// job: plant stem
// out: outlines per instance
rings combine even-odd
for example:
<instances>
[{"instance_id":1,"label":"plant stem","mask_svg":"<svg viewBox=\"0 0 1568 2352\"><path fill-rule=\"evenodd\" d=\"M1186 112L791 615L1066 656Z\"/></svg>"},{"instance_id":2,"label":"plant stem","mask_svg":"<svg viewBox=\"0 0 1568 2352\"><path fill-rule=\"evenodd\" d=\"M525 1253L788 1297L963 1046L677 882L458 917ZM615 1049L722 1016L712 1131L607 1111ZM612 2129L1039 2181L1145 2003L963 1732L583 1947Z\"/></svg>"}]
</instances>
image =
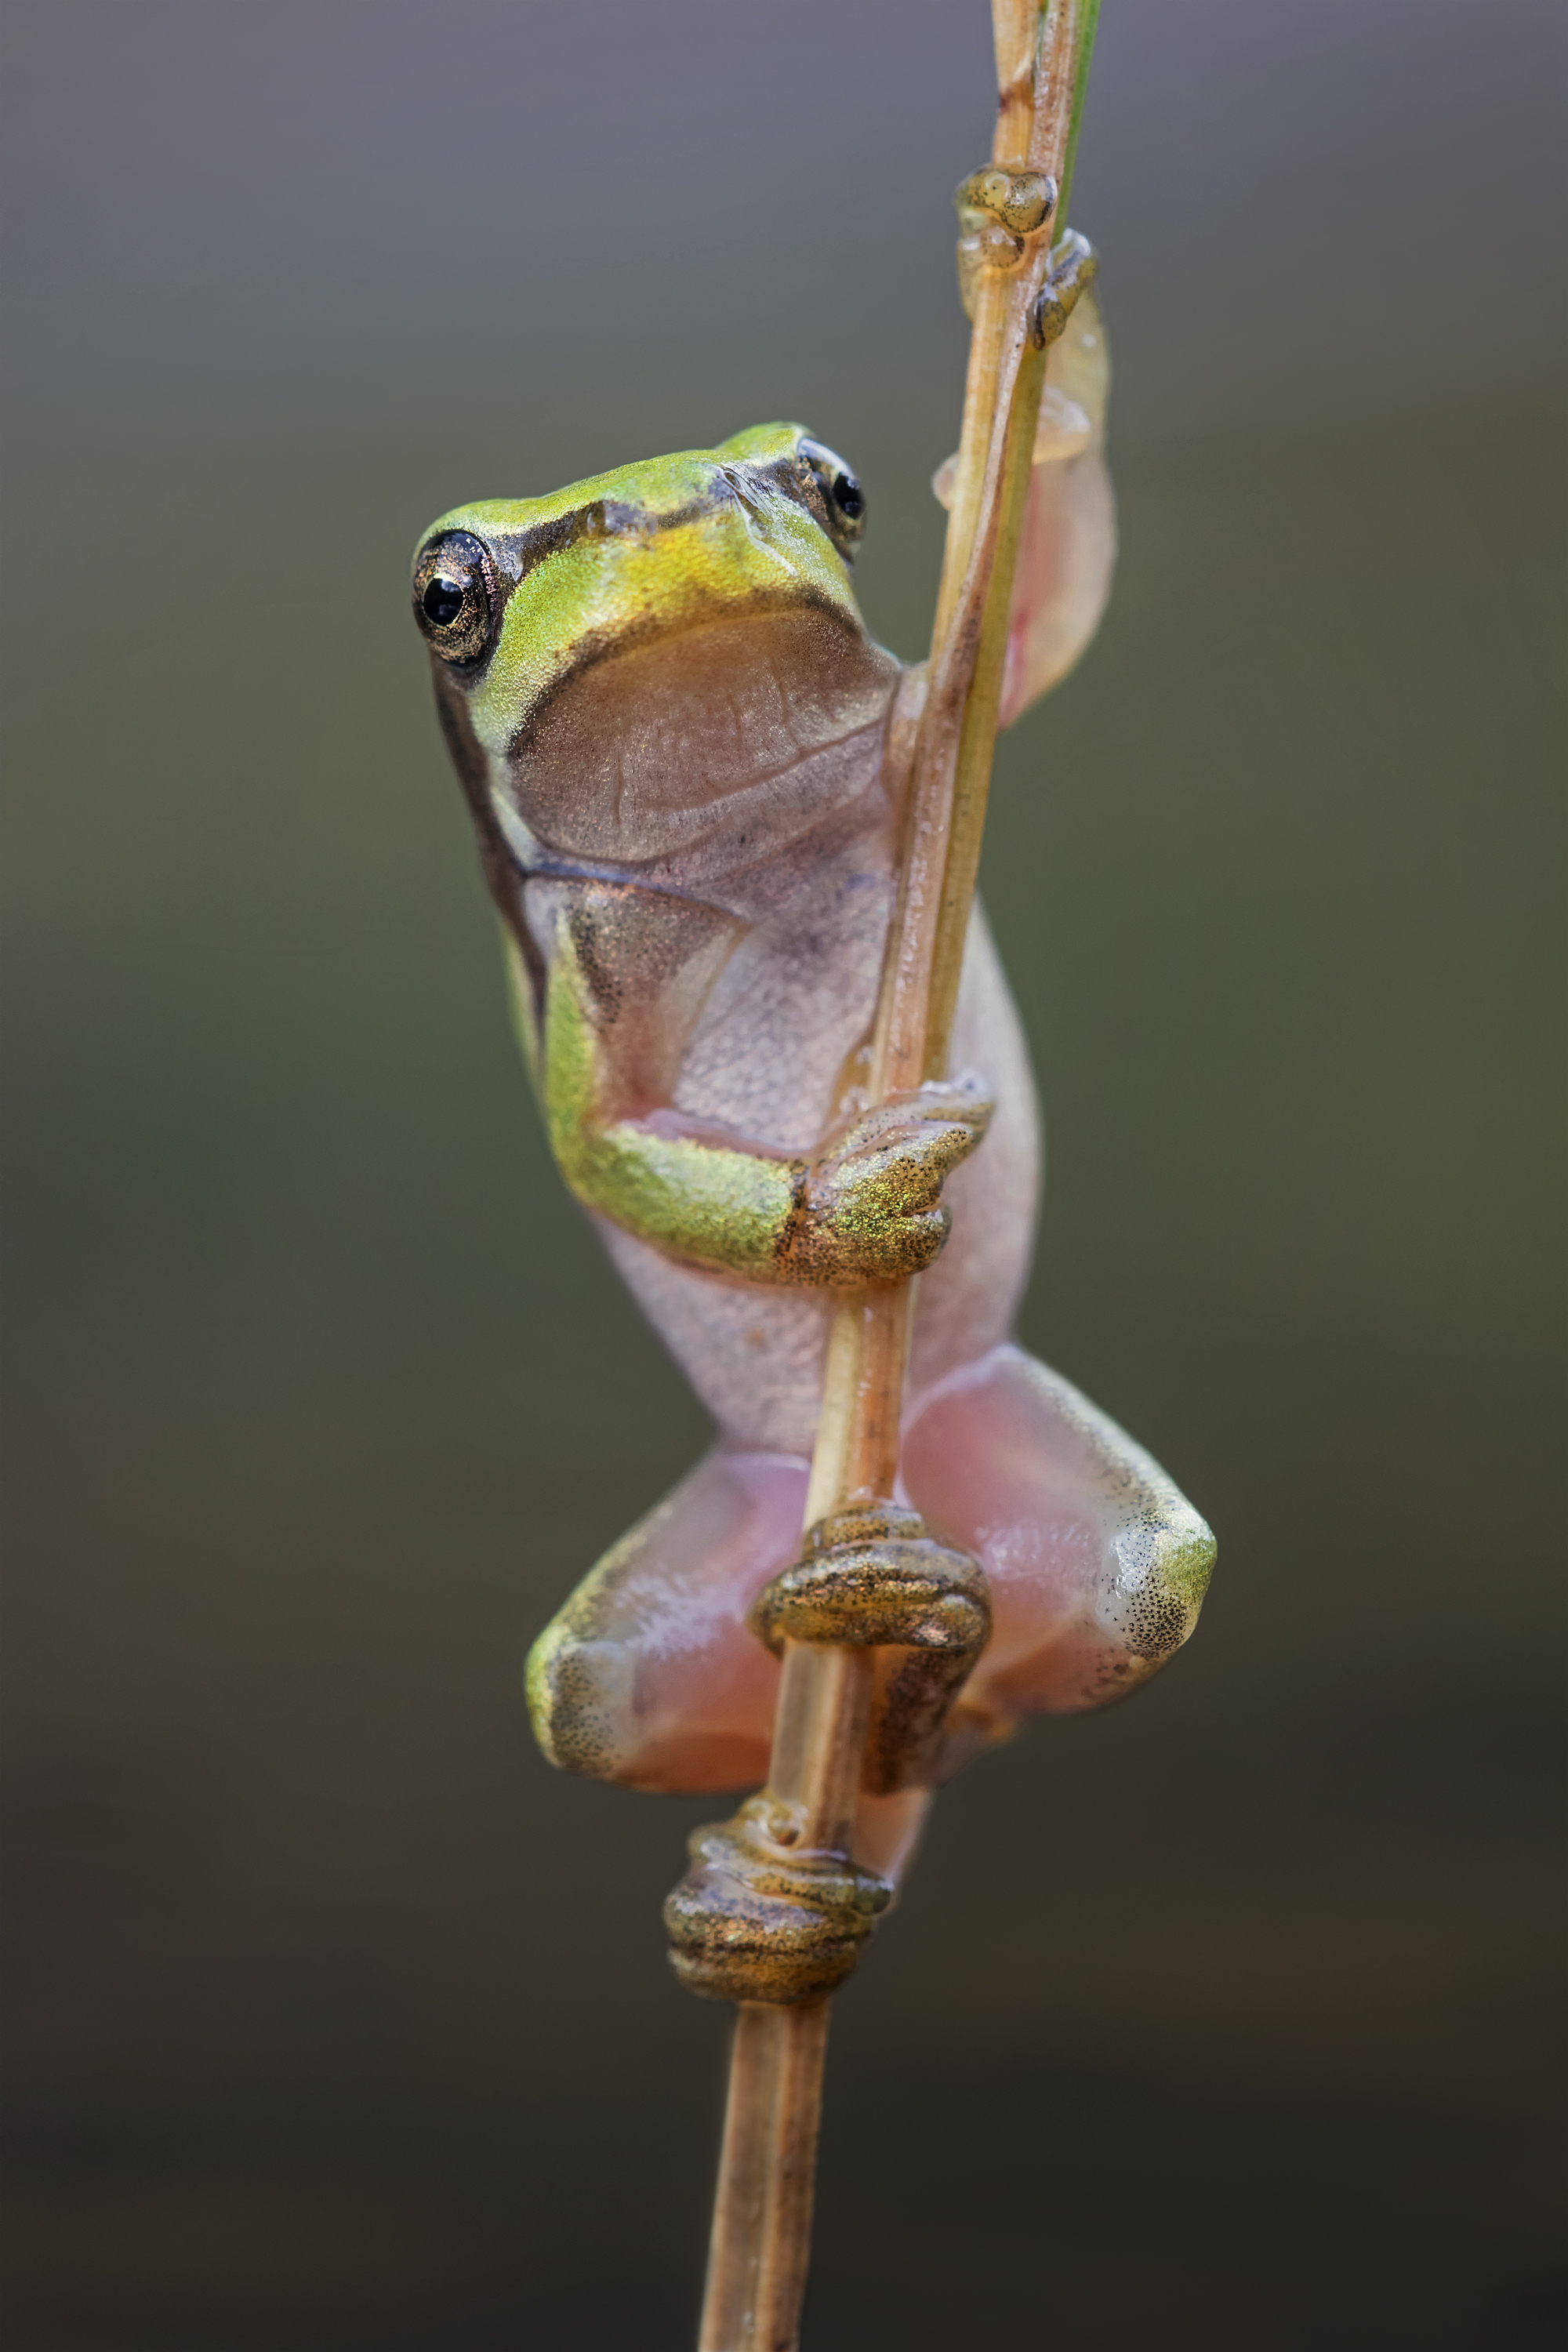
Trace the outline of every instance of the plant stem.
<instances>
[{"instance_id":1,"label":"plant stem","mask_svg":"<svg viewBox=\"0 0 1568 2352\"><path fill-rule=\"evenodd\" d=\"M873 1034L872 1097L878 1101L944 1075L978 859L999 702L1011 585L1046 362L1032 342L1032 311L1045 278L1052 230L1065 222L1067 184L1099 0L992 0L999 99L993 162L1052 174L1061 194L1051 219L1026 239L1017 265L979 274L957 474L946 541L927 694L910 777L902 856ZM700 2352L792 2352L804 2293L827 2003L820 2000L791 2009L740 2004ZM807 1528L835 1510L893 1496L914 1285L908 1283L842 1294L833 1320L805 1515ZM847 1853L853 1829L872 1675L871 1652L786 1643L768 1789L805 1807L799 1849Z\"/></svg>"},{"instance_id":2,"label":"plant stem","mask_svg":"<svg viewBox=\"0 0 1568 2352\"><path fill-rule=\"evenodd\" d=\"M737 2347L790 2346L803 2292L809 2245L816 2150L829 2001L786 2007L743 2001L737 2008L726 2120L699 2352L737 2352ZM791 2331L780 2336L767 2315L787 2315Z\"/></svg>"}]
</instances>

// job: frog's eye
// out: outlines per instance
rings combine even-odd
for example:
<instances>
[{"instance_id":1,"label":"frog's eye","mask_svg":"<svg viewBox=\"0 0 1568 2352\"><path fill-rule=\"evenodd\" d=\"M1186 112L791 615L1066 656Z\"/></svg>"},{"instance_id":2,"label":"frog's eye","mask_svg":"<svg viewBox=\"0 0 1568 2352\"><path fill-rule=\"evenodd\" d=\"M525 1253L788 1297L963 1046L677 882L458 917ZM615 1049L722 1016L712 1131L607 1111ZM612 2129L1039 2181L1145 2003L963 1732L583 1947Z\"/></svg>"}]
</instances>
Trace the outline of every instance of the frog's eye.
<instances>
[{"instance_id":1,"label":"frog's eye","mask_svg":"<svg viewBox=\"0 0 1568 2352\"><path fill-rule=\"evenodd\" d=\"M823 444L807 439L799 444L799 455L821 499L826 529L842 554L848 557L865 532L866 499L859 481L839 457Z\"/></svg>"},{"instance_id":2,"label":"frog's eye","mask_svg":"<svg viewBox=\"0 0 1568 2352\"><path fill-rule=\"evenodd\" d=\"M472 663L483 654L490 638L497 604L492 561L481 541L467 532L454 531L444 534L422 550L414 572L412 592L416 619L435 653L454 664Z\"/></svg>"}]
</instances>

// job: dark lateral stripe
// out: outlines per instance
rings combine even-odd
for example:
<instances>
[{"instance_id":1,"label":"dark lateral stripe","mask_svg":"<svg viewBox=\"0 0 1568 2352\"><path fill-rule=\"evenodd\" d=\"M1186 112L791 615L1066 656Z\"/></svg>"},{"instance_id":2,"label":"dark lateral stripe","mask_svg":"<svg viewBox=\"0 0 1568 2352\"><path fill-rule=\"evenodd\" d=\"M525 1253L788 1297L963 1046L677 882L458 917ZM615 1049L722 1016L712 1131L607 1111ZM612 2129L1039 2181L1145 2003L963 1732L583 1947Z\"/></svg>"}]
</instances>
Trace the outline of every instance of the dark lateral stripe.
<instances>
[{"instance_id":1,"label":"dark lateral stripe","mask_svg":"<svg viewBox=\"0 0 1568 2352\"><path fill-rule=\"evenodd\" d=\"M679 528L736 503L753 504L765 492L781 493L801 502L798 474L793 464L774 464L763 468L722 465L714 467L712 487L680 507L653 511L620 501L599 498L516 534L498 533L491 544L505 564L514 585L543 561L583 541L616 536L651 533Z\"/></svg>"}]
</instances>

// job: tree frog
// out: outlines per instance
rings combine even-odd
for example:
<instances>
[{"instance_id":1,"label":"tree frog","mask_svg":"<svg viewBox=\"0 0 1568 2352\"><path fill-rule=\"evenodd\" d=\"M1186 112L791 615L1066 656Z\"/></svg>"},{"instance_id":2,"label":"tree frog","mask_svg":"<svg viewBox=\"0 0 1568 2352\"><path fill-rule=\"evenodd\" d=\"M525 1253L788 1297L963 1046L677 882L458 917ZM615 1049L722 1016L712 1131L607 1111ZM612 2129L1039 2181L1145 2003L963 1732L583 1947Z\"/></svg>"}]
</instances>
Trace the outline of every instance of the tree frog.
<instances>
[{"instance_id":1,"label":"tree frog","mask_svg":"<svg viewBox=\"0 0 1568 2352\"><path fill-rule=\"evenodd\" d=\"M970 924L950 1080L872 1109L863 1089L902 808L926 677L871 640L851 584L867 499L848 465L796 424L745 430L719 446L625 466L550 495L459 506L425 534L413 566L413 610L430 649L440 723L468 800L502 929L517 1026L560 1171L718 1428L712 1451L593 1569L533 1647L526 1684L537 1738L556 1764L648 1790L705 1791L759 1781L767 1759L779 1667L746 1624L754 1598L795 1556L835 1288L921 1272L898 1498L984 1567L994 1631L950 1719L941 1770L1038 1711L1092 1708L1141 1683L1192 1631L1215 1549L1207 1528L1161 1468L1091 1402L1009 1338L1029 1260L1039 1181L1039 1124L1025 1037L981 909ZM1102 436L1108 375L1102 320L1086 294L1052 352L1011 613L1002 716L1007 724L1068 669L1093 634L1109 589L1116 532Z\"/></svg>"}]
</instances>

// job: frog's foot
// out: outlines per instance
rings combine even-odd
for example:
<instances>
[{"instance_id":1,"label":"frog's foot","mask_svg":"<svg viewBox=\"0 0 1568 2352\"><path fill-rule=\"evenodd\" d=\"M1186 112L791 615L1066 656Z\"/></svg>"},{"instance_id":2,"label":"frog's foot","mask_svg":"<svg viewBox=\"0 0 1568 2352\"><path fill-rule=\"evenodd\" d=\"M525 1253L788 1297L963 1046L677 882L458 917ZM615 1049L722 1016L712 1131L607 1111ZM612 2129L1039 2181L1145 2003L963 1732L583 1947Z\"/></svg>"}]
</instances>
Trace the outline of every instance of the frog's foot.
<instances>
[{"instance_id":1,"label":"frog's foot","mask_svg":"<svg viewBox=\"0 0 1568 2352\"><path fill-rule=\"evenodd\" d=\"M984 1134L993 1108L983 1082L972 1072L954 1080L932 1082L867 1113L815 1160L804 1178L798 1209L778 1258L784 1280L829 1286L897 1280L925 1269L938 1255L951 1227L951 1212L941 1204L941 1187L952 1169L974 1150Z\"/></svg>"},{"instance_id":2,"label":"frog's foot","mask_svg":"<svg viewBox=\"0 0 1568 2352\"><path fill-rule=\"evenodd\" d=\"M560 1767L653 1790L700 1792L760 1782L767 1769L777 1688L776 1654L785 1638L879 1647L864 1784L870 1795L889 1795L924 1776L952 1700L984 1643L990 1624L983 1577L971 1559L932 1542L914 1512L891 1505L843 1512L800 1538L809 1466L797 1457L718 1448L604 1557L539 1638L529 1659L526 1686L535 1733L547 1758Z\"/></svg>"},{"instance_id":3,"label":"frog's foot","mask_svg":"<svg viewBox=\"0 0 1568 2352\"><path fill-rule=\"evenodd\" d=\"M853 1970L862 1944L894 1891L882 1873L846 1854L802 1847L803 1810L763 1790L745 1802L732 1821L699 1829L688 1842L692 1864L665 1904L664 1915L674 1970L688 1989L710 1998L793 2004L827 1994Z\"/></svg>"},{"instance_id":4,"label":"frog's foot","mask_svg":"<svg viewBox=\"0 0 1568 2352\"><path fill-rule=\"evenodd\" d=\"M994 1622L994 1635L953 1710L941 1770L951 1770L978 1746L1007 1734L1030 1714L1093 1708L1127 1693L1151 1675L1187 1638L1194 1626L1216 1548L1207 1527L1157 1464L1069 1383L1009 1344L946 1378L914 1403L905 1434L900 1478L911 1500L941 1537L973 1553L984 1569Z\"/></svg>"},{"instance_id":5,"label":"frog's foot","mask_svg":"<svg viewBox=\"0 0 1568 2352\"><path fill-rule=\"evenodd\" d=\"M1060 339L1079 299L1099 274L1099 257L1087 237L1069 229L1052 248L1047 278L1035 306L1032 328L1037 349Z\"/></svg>"},{"instance_id":6,"label":"frog's foot","mask_svg":"<svg viewBox=\"0 0 1568 2352\"><path fill-rule=\"evenodd\" d=\"M945 1717L991 1629L984 1579L973 1560L932 1542L917 1513L880 1502L834 1513L809 1530L802 1558L766 1585L750 1612L752 1629L764 1645L781 1654L785 1639L875 1650L877 1673L862 1783L873 1799L891 1797L906 1781L927 1779ZM855 1857L806 1848L807 1808L764 1787L731 1822L699 1831L690 1841L691 1866L665 1906L675 1971L690 1989L715 1998L788 2003L812 2000L830 1990L854 1969L860 1946L892 1893L892 1881L862 1853Z\"/></svg>"},{"instance_id":7,"label":"frog's foot","mask_svg":"<svg viewBox=\"0 0 1568 2352\"><path fill-rule=\"evenodd\" d=\"M972 1558L933 1542L918 1513L889 1504L870 1504L841 1510L810 1528L802 1559L765 1586L750 1612L752 1631L777 1655L785 1640L879 1649L861 1784L870 1795L887 1796L927 1778L948 1713L990 1636L991 1616L984 1577Z\"/></svg>"},{"instance_id":8,"label":"frog's foot","mask_svg":"<svg viewBox=\"0 0 1568 2352\"><path fill-rule=\"evenodd\" d=\"M562 1768L652 1790L702 1792L758 1784L767 1772L778 1664L748 1628L748 1612L760 1587L799 1553L809 1465L794 1455L716 1448L603 1558L535 1642L527 1666L527 1693L535 1734L547 1759Z\"/></svg>"},{"instance_id":9,"label":"frog's foot","mask_svg":"<svg viewBox=\"0 0 1568 2352\"><path fill-rule=\"evenodd\" d=\"M1044 229L1056 209L1058 192L1055 178L1017 166L990 163L968 174L954 194L961 232L957 251L960 292L966 315L973 319L979 277L985 268L1011 270L1024 258L1026 238Z\"/></svg>"}]
</instances>

